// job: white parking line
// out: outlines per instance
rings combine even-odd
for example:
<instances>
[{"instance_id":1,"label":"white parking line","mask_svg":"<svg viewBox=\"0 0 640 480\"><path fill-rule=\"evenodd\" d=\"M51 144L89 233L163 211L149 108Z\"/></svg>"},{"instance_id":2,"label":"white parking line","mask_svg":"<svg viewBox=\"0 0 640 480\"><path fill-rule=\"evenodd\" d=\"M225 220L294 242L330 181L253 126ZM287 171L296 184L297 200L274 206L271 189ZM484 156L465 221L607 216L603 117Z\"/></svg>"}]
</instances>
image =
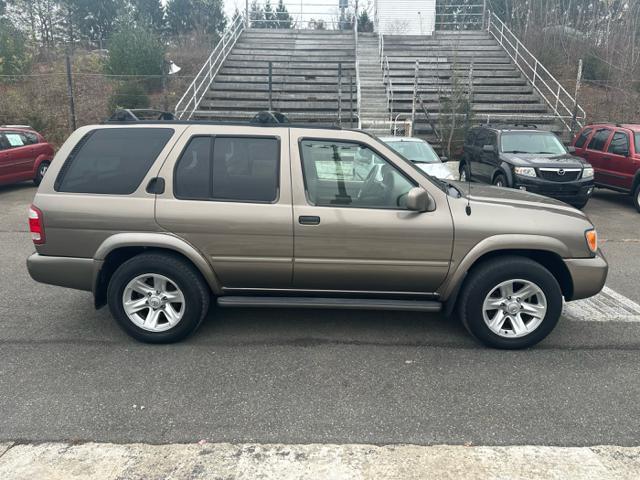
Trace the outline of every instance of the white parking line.
<instances>
[{"instance_id":1,"label":"white parking line","mask_svg":"<svg viewBox=\"0 0 640 480\"><path fill-rule=\"evenodd\" d=\"M602 292L592 298L570 302L565 304L563 314L571 320L582 321L607 322L609 321L618 322L640 322L640 305L626 297L605 286Z\"/></svg>"}]
</instances>

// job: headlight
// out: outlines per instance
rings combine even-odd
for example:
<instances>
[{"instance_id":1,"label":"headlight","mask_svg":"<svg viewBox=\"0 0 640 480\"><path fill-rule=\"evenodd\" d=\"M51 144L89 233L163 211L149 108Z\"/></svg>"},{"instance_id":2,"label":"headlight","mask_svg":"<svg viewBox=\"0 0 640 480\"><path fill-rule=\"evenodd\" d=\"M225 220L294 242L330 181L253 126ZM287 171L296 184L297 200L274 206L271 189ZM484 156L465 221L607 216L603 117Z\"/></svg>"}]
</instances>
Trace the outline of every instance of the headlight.
<instances>
[{"instance_id":1,"label":"headlight","mask_svg":"<svg viewBox=\"0 0 640 480\"><path fill-rule=\"evenodd\" d=\"M598 240L597 233L595 229L590 229L585 232L585 236L587 243L588 246L591 251L591 252L596 253L598 248Z\"/></svg>"},{"instance_id":2,"label":"headlight","mask_svg":"<svg viewBox=\"0 0 640 480\"><path fill-rule=\"evenodd\" d=\"M588 168L584 168L583 171L582 178L585 179L589 179L594 177L594 169L591 167L586 167Z\"/></svg>"},{"instance_id":3,"label":"headlight","mask_svg":"<svg viewBox=\"0 0 640 480\"><path fill-rule=\"evenodd\" d=\"M523 176L534 177L536 177L536 173L534 168L530 167L515 167L514 170L515 174Z\"/></svg>"}]
</instances>

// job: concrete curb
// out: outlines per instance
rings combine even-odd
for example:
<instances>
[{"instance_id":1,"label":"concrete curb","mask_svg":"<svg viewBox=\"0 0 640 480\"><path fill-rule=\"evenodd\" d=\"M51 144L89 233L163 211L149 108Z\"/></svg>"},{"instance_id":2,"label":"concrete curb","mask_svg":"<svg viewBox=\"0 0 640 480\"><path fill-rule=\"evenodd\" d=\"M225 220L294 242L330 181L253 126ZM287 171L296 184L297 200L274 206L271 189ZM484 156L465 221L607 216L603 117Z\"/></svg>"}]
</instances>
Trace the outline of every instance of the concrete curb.
<instances>
[{"instance_id":1,"label":"concrete curb","mask_svg":"<svg viewBox=\"0 0 640 480\"><path fill-rule=\"evenodd\" d=\"M151 445L139 444L105 444L89 443L76 445L67 443L20 444L0 443L0 478L5 480L40 479L47 480L90 479L94 480L161 479L354 479L473 479L517 480L548 479L622 479L637 480L640 476L640 448L607 446L569 448L538 446L490 447L396 445L392 446L356 445L213 444L202 442L196 444Z\"/></svg>"}]
</instances>

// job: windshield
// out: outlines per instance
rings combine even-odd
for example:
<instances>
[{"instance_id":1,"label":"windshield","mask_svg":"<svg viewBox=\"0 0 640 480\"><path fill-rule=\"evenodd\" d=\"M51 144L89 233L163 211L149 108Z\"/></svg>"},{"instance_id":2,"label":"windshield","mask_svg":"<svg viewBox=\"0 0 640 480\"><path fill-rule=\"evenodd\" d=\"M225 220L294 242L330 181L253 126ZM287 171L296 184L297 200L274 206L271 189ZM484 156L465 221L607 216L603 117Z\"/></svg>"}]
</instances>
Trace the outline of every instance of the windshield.
<instances>
[{"instance_id":1,"label":"windshield","mask_svg":"<svg viewBox=\"0 0 640 480\"><path fill-rule=\"evenodd\" d=\"M442 163L438 156L428 143L420 141L390 141L386 142L392 149L406 158L413 162L420 163Z\"/></svg>"},{"instance_id":2,"label":"windshield","mask_svg":"<svg viewBox=\"0 0 640 480\"><path fill-rule=\"evenodd\" d=\"M544 154L558 155L562 155L567 153L566 149L557 137L551 133L532 133L526 132L514 133L503 133L501 137L501 149L502 153Z\"/></svg>"}]
</instances>

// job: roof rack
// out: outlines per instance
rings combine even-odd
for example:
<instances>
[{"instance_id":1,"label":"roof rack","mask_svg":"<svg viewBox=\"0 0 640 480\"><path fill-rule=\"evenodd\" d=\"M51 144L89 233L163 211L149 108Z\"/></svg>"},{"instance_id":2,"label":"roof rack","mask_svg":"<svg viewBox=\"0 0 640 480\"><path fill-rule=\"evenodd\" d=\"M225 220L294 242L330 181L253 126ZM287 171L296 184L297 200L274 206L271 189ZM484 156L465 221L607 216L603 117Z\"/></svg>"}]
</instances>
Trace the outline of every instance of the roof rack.
<instances>
[{"instance_id":1,"label":"roof rack","mask_svg":"<svg viewBox=\"0 0 640 480\"><path fill-rule=\"evenodd\" d=\"M154 109L117 109L107 121L108 122L138 121L145 120L168 121L172 121L176 119L173 113Z\"/></svg>"},{"instance_id":2,"label":"roof rack","mask_svg":"<svg viewBox=\"0 0 640 480\"><path fill-rule=\"evenodd\" d=\"M503 123L489 123L483 124L480 126L499 129L503 129L511 127L519 128L538 129L538 126L534 124L520 123Z\"/></svg>"},{"instance_id":3,"label":"roof rack","mask_svg":"<svg viewBox=\"0 0 640 480\"><path fill-rule=\"evenodd\" d=\"M230 121L194 120L178 120L172 113L159 110L147 109L119 109L103 123L108 124L144 124L151 125L169 123L187 125L207 125L230 126L273 127L312 128L335 130L343 130L343 128L334 124L310 123L290 123L288 119L284 114L277 112L260 112L250 119L243 121L234 120Z\"/></svg>"}]
</instances>

